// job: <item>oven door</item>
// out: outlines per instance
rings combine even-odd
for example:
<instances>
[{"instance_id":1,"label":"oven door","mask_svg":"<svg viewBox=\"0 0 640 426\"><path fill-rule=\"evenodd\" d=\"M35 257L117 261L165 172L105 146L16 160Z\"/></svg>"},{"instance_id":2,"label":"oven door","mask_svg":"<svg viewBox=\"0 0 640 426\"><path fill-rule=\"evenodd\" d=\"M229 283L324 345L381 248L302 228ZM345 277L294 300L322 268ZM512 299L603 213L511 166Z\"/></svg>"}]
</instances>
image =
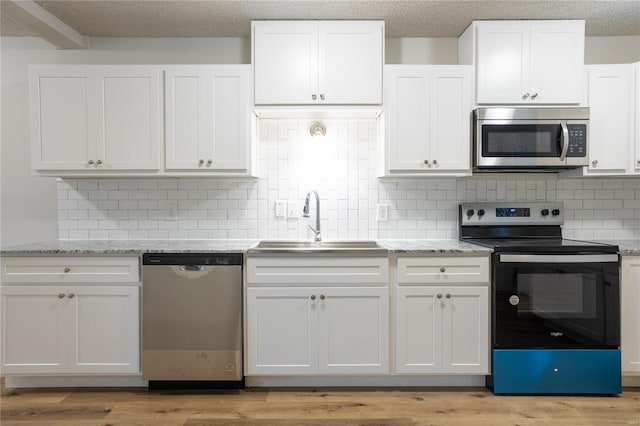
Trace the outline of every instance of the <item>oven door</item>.
<instances>
[{"instance_id":1,"label":"oven door","mask_svg":"<svg viewBox=\"0 0 640 426\"><path fill-rule=\"evenodd\" d=\"M522 254L503 254L494 254L493 303L493 340L495 349L538 348L618 348L620 341L619 282L619 262L617 254L536 255Z\"/></svg>"},{"instance_id":2,"label":"oven door","mask_svg":"<svg viewBox=\"0 0 640 426\"><path fill-rule=\"evenodd\" d=\"M567 165L566 159L569 146L569 132L565 120L478 120L476 124L475 166L480 168L485 167L563 167Z\"/></svg>"}]
</instances>

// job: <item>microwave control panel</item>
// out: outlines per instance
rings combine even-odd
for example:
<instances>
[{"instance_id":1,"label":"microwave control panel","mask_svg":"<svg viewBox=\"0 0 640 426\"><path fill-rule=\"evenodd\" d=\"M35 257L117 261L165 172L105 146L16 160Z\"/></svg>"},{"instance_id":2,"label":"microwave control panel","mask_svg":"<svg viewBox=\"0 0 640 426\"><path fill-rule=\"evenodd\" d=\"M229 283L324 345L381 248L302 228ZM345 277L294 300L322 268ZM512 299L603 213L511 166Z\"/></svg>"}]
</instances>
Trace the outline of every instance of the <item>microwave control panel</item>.
<instances>
[{"instance_id":1,"label":"microwave control panel","mask_svg":"<svg viewBox=\"0 0 640 426\"><path fill-rule=\"evenodd\" d=\"M569 135L569 145L567 153L567 157L587 157L587 126L584 124L567 124L567 127Z\"/></svg>"}]
</instances>

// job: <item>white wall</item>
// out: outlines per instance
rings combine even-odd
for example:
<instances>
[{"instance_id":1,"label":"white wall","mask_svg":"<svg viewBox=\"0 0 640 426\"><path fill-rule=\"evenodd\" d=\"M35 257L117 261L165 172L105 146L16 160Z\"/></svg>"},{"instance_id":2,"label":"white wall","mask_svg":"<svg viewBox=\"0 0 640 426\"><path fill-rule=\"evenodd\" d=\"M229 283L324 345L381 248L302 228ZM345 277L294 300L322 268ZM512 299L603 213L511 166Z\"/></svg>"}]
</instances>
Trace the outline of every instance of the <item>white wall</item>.
<instances>
[{"instance_id":1,"label":"white wall","mask_svg":"<svg viewBox=\"0 0 640 426\"><path fill-rule=\"evenodd\" d=\"M30 173L29 148L27 68L29 63L141 63L250 63L250 40L229 38L215 39L188 38L182 39L123 39L91 38L91 48L84 50L55 50L48 43L36 38L22 38L0 37L2 110L1 143L0 245L5 246L53 239L57 239L58 215L55 179L32 177ZM386 56L388 63L422 63L445 64L455 63L457 59L457 44L454 38L387 39ZM608 37L586 38L586 63L627 62L640 61L640 36L627 37Z\"/></svg>"}]
</instances>

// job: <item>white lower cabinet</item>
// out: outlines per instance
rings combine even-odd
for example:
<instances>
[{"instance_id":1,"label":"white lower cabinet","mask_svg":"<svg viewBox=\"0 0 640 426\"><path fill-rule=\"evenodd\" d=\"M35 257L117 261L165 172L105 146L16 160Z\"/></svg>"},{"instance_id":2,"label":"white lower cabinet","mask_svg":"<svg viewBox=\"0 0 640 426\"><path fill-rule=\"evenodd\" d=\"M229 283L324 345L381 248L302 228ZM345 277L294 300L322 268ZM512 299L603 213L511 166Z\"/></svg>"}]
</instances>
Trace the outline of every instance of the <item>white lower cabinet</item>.
<instances>
[{"instance_id":1,"label":"white lower cabinet","mask_svg":"<svg viewBox=\"0 0 640 426\"><path fill-rule=\"evenodd\" d=\"M454 258L457 269L467 268L479 279L474 283L469 283L468 274L461 274L457 271L448 272L447 267L452 264L450 257L435 258L407 258L398 260L398 285L396 295L396 371L401 374L489 374L489 318L488 257ZM437 262L441 262L438 275L426 274L423 282L416 282L417 275L405 273L408 271L429 271ZM477 276L477 271L481 272L482 276ZM445 281L448 285L442 286Z\"/></svg>"},{"instance_id":2,"label":"white lower cabinet","mask_svg":"<svg viewBox=\"0 0 640 426\"><path fill-rule=\"evenodd\" d=\"M1 305L1 362L3 375L67 375L138 374L140 370L139 353L139 318L140 306L138 257L53 257L3 257L1 264L3 283L0 289Z\"/></svg>"},{"instance_id":3,"label":"white lower cabinet","mask_svg":"<svg viewBox=\"0 0 640 426\"><path fill-rule=\"evenodd\" d=\"M638 325L640 322L640 256L623 256L621 263L621 339L622 361L622 371L623 375L640 375L640 329Z\"/></svg>"},{"instance_id":4,"label":"white lower cabinet","mask_svg":"<svg viewBox=\"0 0 640 426\"><path fill-rule=\"evenodd\" d=\"M247 313L248 375L382 374L388 373L388 287L261 287L247 289Z\"/></svg>"}]
</instances>

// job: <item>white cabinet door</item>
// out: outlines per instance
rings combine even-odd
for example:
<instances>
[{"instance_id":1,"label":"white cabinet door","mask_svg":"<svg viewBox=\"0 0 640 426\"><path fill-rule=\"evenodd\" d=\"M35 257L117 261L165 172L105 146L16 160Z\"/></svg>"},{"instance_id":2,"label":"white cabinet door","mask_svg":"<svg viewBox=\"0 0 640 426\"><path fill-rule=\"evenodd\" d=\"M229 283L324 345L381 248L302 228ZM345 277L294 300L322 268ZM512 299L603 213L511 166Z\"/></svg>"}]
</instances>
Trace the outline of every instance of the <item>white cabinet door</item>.
<instances>
[{"instance_id":1,"label":"white cabinet door","mask_svg":"<svg viewBox=\"0 0 640 426\"><path fill-rule=\"evenodd\" d=\"M320 103L333 104L382 104L383 26L382 22L335 21L319 23L318 50L319 82L318 87Z\"/></svg>"},{"instance_id":2,"label":"white cabinet door","mask_svg":"<svg viewBox=\"0 0 640 426\"><path fill-rule=\"evenodd\" d=\"M96 156L96 112L95 108L96 98L95 76L92 66L61 67L57 66L30 67L29 74L32 169L38 170L89 170L95 167L87 162Z\"/></svg>"},{"instance_id":3,"label":"white cabinet door","mask_svg":"<svg viewBox=\"0 0 640 426\"><path fill-rule=\"evenodd\" d=\"M396 305L396 372L401 373L412 373L416 374L441 372L442 358L441 344L442 340L442 319L441 298L436 298L438 294L442 295L442 288L426 286L418 287L398 287Z\"/></svg>"},{"instance_id":4,"label":"white cabinet door","mask_svg":"<svg viewBox=\"0 0 640 426\"><path fill-rule=\"evenodd\" d=\"M159 170L160 122L160 72L157 66L98 66L96 70L97 96L97 151L95 159L98 169Z\"/></svg>"},{"instance_id":5,"label":"white cabinet door","mask_svg":"<svg viewBox=\"0 0 640 426\"><path fill-rule=\"evenodd\" d=\"M68 300L65 287L47 286L5 286L0 289L2 300L2 374L21 374L60 373L66 371L67 365L68 343L67 345Z\"/></svg>"},{"instance_id":6,"label":"white cabinet door","mask_svg":"<svg viewBox=\"0 0 640 426\"><path fill-rule=\"evenodd\" d=\"M388 174L413 173L469 172L471 163L469 137L472 107L472 66L407 66L385 66L386 104L385 112L386 120L386 161Z\"/></svg>"},{"instance_id":7,"label":"white cabinet door","mask_svg":"<svg viewBox=\"0 0 640 426\"><path fill-rule=\"evenodd\" d=\"M250 138L250 65L215 65L212 66L167 67L165 79L166 105L166 151L165 166L167 170L187 170L207 172L213 172L221 170L232 170L245 171L248 167L248 161Z\"/></svg>"},{"instance_id":8,"label":"white cabinet door","mask_svg":"<svg viewBox=\"0 0 640 426\"><path fill-rule=\"evenodd\" d=\"M140 372L139 353L139 288L135 286L78 286L68 288L67 295L70 310L69 321L69 372L98 374L135 373Z\"/></svg>"},{"instance_id":9,"label":"white cabinet door","mask_svg":"<svg viewBox=\"0 0 640 426\"><path fill-rule=\"evenodd\" d=\"M487 22L478 24L477 39L477 103L523 103L523 95L528 91L529 69L529 47L530 41L529 24L521 21L507 21L503 22Z\"/></svg>"},{"instance_id":10,"label":"white cabinet door","mask_svg":"<svg viewBox=\"0 0 640 426\"><path fill-rule=\"evenodd\" d=\"M268 288L247 288L247 355L248 375L316 374L318 370L318 346L317 329L318 317L317 312L320 301L318 289L312 288L285 288L272 287Z\"/></svg>"},{"instance_id":11,"label":"white cabinet door","mask_svg":"<svg viewBox=\"0 0 640 426\"><path fill-rule=\"evenodd\" d=\"M634 87L635 100L633 120L635 133L635 150L632 159L633 164L631 169L636 174L640 174L640 62L634 65L634 79L635 89Z\"/></svg>"},{"instance_id":12,"label":"white cabinet door","mask_svg":"<svg viewBox=\"0 0 640 426\"><path fill-rule=\"evenodd\" d=\"M589 161L588 174L624 173L627 167L632 141L630 120L632 100L630 93L631 70L628 65L594 65L587 67L588 81L588 104L590 108L589 141Z\"/></svg>"},{"instance_id":13,"label":"white cabinet door","mask_svg":"<svg viewBox=\"0 0 640 426\"><path fill-rule=\"evenodd\" d=\"M584 21L576 20L574 21L549 21L537 22L531 25L530 48L530 78L529 84L530 98L533 103L553 104L558 103L568 103L579 104L582 100L582 81L584 62Z\"/></svg>"},{"instance_id":14,"label":"white cabinet door","mask_svg":"<svg viewBox=\"0 0 640 426\"><path fill-rule=\"evenodd\" d=\"M471 67L456 66L452 67L435 68L431 70L429 95L430 107L430 117L429 121L430 141L429 168L440 171L448 170L470 170L471 165L470 144L470 134L471 112L473 107L472 80L473 73Z\"/></svg>"},{"instance_id":15,"label":"white cabinet door","mask_svg":"<svg viewBox=\"0 0 640 426\"><path fill-rule=\"evenodd\" d=\"M387 122L385 143L387 147L388 167L390 171L404 171L409 170L418 171L426 169L429 157L429 140L430 136L429 119L429 110L430 106L429 97L429 71L423 67L392 66L385 69L385 114Z\"/></svg>"},{"instance_id":16,"label":"white cabinet door","mask_svg":"<svg viewBox=\"0 0 640 426\"><path fill-rule=\"evenodd\" d=\"M319 374L389 374L388 354L389 342L389 326L388 287L336 287L336 288L320 288L318 333L319 343Z\"/></svg>"},{"instance_id":17,"label":"white cabinet door","mask_svg":"<svg viewBox=\"0 0 640 426\"><path fill-rule=\"evenodd\" d=\"M578 20L566 21L489 21L476 23L477 29L477 104L578 104L582 101L581 90L582 69L584 65L584 21Z\"/></svg>"},{"instance_id":18,"label":"white cabinet door","mask_svg":"<svg viewBox=\"0 0 640 426\"><path fill-rule=\"evenodd\" d=\"M255 76L255 104L304 104L315 103L318 99L318 30L317 23L303 22L253 22L253 60Z\"/></svg>"},{"instance_id":19,"label":"white cabinet door","mask_svg":"<svg viewBox=\"0 0 640 426\"><path fill-rule=\"evenodd\" d=\"M470 286L466 287L447 287L443 288L444 297L441 299L443 336L442 343L442 357L443 361L442 372L446 373L467 374L488 374L489 334L488 288L483 286Z\"/></svg>"},{"instance_id":20,"label":"white cabinet door","mask_svg":"<svg viewBox=\"0 0 640 426\"><path fill-rule=\"evenodd\" d=\"M640 320L640 256L622 256L621 275L621 339L622 361L622 370L623 374L636 375L640 375L640 327L638 327Z\"/></svg>"}]
</instances>

